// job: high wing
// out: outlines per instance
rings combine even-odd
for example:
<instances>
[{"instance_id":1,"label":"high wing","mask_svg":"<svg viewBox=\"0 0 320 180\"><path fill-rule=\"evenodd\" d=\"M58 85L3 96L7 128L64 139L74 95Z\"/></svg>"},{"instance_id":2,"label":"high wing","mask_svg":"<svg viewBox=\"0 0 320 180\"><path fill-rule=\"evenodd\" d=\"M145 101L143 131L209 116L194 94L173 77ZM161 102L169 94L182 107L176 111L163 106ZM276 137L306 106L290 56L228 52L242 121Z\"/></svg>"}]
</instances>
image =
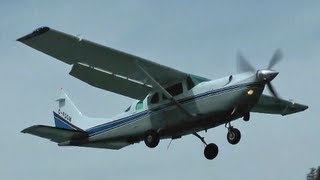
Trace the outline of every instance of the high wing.
<instances>
[{"instance_id":1,"label":"high wing","mask_svg":"<svg viewBox=\"0 0 320 180\"><path fill-rule=\"evenodd\" d=\"M46 27L41 27L29 34L16 40L68 64L74 65L70 74L75 77L93 86L117 93L123 95L136 99L143 99L152 89L151 83L150 81L141 70L142 69L147 72L161 85L168 85L182 80L187 78L189 74L179 71L175 69L158 64L136 56L132 55L74 36Z\"/></svg>"},{"instance_id":2,"label":"high wing","mask_svg":"<svg viewBox=\"0 0 320 180\"><path fill-rule=\"evenodd\" d=\"M260 113L275 114L280 114L283 116L306 110L308 107L308 106L300 104L285 100L276 98L272 96L262 94L257 104L253 107L251 111L254 112Z\"/></svg>"}]
</instances>

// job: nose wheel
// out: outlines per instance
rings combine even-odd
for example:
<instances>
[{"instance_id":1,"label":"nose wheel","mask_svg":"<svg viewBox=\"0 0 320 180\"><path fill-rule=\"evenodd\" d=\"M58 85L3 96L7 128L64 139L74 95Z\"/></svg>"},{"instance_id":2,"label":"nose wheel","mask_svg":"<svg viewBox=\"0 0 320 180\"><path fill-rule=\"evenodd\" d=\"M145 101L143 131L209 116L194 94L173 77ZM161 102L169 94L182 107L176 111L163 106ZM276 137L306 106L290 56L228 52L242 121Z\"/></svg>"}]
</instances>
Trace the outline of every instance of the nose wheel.
<instances>
[{"instance_id":1,"label":"nose wheel","mask_svg":"<svg viewBox=\"0 0 320 180\"><path fill-rule=\"evenodd\" d=\"M227 129L228 127L227 139L230 144L234 145L238 143L239 143L239 142L241 138L241 132L237 129L232 126L231 126L230 122L226 124Z\"/></svg>"},{"instance_id":2,"label":"nose wheel","mask_svg":"<svg viewBox=\"0 0 320 180\"><path fill-rule=\"evenodd\" d=\"M204 137L202 137L197 133L193 133L193 135L194 135L202 141L205 146L204 151L204 155L208 160L212 160L212 159L216 158L216 157L218 154L218 147L217 145L213 143L207 144L204 139Z\"/></svg>"}]
</instances>

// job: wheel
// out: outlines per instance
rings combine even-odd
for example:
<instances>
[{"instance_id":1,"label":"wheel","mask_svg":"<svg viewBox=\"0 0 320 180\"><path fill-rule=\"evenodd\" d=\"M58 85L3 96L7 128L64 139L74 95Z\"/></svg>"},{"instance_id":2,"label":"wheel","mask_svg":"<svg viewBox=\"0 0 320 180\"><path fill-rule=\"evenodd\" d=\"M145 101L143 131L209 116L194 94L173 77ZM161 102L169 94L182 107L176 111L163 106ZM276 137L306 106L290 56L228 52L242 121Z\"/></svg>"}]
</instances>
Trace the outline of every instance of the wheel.
<instances>
[{"instance_id":1,"label":"wheel","mask_svg":"<svg viewBox=\"0 0 320 180\"><path fill-rule=\"evenodd\" d=\"M250 117L250 113L246 113L245 115L244 113L243 120L245 121L249 121Z\"/></svg>"},{"instance_id":2,"label":"wheel","mask_svg":"<svg viewBox=\"0 0 320 180\"><path fill-rule=\"evenodd\" d=\"M234 145L236 144L240 141L241 137L241 133L238 129L234 128L230 128L227 134L227 139L230 144Z\"/></svg>"},{"instance_id":3,"label":"wheel","mask_svg":"<svg viewBox=\"0 0 320 180\"><path fill-rule=\"evenodd\" d=\"M218 146L216 144L212 143L211 143L207 145L206 146L204 150L204 156L209 160L211 160L215 158L218 154Z\"/></svg>"},{"instance_id":4,"label":"wheel","mask_svg":"<svg viewBox=\"0 0 320 180\"><path fill-rule=\"evenodd\" d=\"M146 134L144 138L144 141L147 147L148 146L149 148L153 148L155 147L159 144L160 138L157 132L155 131L150 131L147 133Z\"/></svg>"}]
</instances>

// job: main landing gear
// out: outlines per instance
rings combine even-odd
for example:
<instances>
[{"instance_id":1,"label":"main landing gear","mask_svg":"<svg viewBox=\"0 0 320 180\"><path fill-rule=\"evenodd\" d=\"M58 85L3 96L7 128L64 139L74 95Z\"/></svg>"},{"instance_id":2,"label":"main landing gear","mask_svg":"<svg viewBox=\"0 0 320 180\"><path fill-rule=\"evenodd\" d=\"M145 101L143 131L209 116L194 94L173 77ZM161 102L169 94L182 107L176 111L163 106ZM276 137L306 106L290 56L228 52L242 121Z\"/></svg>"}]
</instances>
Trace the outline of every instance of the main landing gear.
<instances>
[{"instance_id":1,"label":"main landing gear","mask_svg":"<svg viewBox=\"0 0 320 180\"><path fill-rule=\"evenodd\" d=\"M202 137L197 133L193 133L193 135L194 135L201 140L201 142L205 145L204 152L204 156L209 160L215 159L218 154L219 150L217 145L213 143L207 144L203 137ZM228 130L227 137L228 142L233 145L238 144L241 138L241 132L237 129L232 126L231 126L230 122L229 122L225 124L225 126ZM145 133L144 140L145 144L150 148L154 148L159 144L160 138L159 133L153 130L151 130Z\"/></svg>"},{"instance_id":2,"label":"main landing gear","mask_svg":"<svg viewBox=\"0 0 320 180\"><path fill-rule=\"evenodd\" d=\"M204 137L202 137L197 133L193 133L193 135L194 135L200 139L203 143L205 146L204 152L204 156L209 160L211 160L215 158L218 154L218 147L217 145L213 143L207 144L204 139Z\"/></svg>"},{"instance_id":3,"label":"main landing gear","mask_svg":"<svg viewBox=\"0 0 320 180\"><path fill-rule=\"evenodd\" d=\"M205 146L204 152L204 156L209 160L211 160L215 158L218 154L218 152L219 150L217 145L213 143L207 144L204 139L204 137L202 137L197 133L193 133L193 135L194 135L202 141ZM231 126L230 122L229 122L225 125L227 129L228 127L227 139L230 144L234 145L238 143L240 143L239 142L241 138L241 132L237 129L232 126Z\"/></svg>"},{"instance_id":4,"label":"main landing gear","mask_svg":"<svg viewBox=\"0 0 320 180\"><path fill-rule=\"evenodd\" d=\"M250 119L250 112L248 112L244 114L243 119L245 121L249 121Z\"/></svg>"},{"instance_id":5,"label":"main landing gear","mask_svg":"<svg viewBox=\"0 0 320 180\"><path fill-rule=\"evenodd\" d=\"M159 134L156 131L152 130L150 131L149 131L145 134L144 139L144 141L147 147L148 146L150 148L154 148L159 144L160 138Z\"/></svg>"}]
</instances>

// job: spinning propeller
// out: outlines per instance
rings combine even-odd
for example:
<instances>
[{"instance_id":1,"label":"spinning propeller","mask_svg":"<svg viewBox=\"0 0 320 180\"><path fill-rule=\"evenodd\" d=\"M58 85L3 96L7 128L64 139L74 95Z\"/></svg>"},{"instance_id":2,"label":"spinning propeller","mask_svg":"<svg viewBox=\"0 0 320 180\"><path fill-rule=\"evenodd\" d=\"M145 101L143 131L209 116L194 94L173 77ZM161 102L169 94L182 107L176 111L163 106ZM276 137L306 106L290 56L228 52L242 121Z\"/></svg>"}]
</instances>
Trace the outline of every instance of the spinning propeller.
<instances>
[{"instance_id":1,"label":"spinning propeller","mask_svg":"<svg viewBox=\"0 0 320 180\"><path fill-rule=\"evenodd\" d=\"M279 98L278 94L275 89L271 83L272 80L277 76L279 72L272 70L271 70L276 64L280 62L283 56L283 55L280 49L277 49L271 58L268 65L267 69L256 70L246 59L241 53L238 53L237 57L238 61L238 71L241 72L245 72L249 71L252 72L256 72L257 78L265 81L268 88L270 92L274 97Z\"/></svg>"}]
</instances>

